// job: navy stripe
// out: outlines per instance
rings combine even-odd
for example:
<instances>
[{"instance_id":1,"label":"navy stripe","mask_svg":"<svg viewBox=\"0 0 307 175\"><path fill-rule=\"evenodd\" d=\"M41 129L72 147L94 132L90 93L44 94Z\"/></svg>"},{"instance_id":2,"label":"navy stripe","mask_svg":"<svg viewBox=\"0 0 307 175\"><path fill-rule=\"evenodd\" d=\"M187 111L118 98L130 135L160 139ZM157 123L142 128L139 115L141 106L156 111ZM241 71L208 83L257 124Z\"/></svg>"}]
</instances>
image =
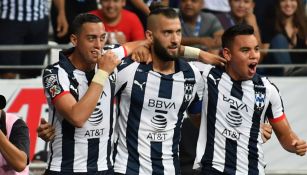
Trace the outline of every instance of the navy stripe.
<instances>
[{"instance_id":1,"label":"navy stripe","mask_svg":"<svg viewBox=\"0 0 307 175\"><path fill-rule=\"evenodd\" d=\"M143 88L140 88L140 86L133 83L131 95L131 98L129 112L128 116L126 133L126 138L128 154L128 160L126 172L125 174L138 174L140 165L139 159L138 146L138 132L140 123L141 113L144 101L144 93L146 88L146 84L148 74L142 71L136 71L135 73L134 80L133 82L137 81L140 85L144 83ZM141 63L138 67L140 70L141 68L147 65L143 65Z\"/></svg>"},{"instance_id":2,"label":"navy stripe","mask_svg":"<svg viewBox=\"0 0 307 175\"><path fill-rule=\"evenodd\" d=\"M237 141L227 138L226 137L225 154L225 164L224 173L229 174L235 174L236 170L237 160ZM243 95L242 87L241 85L241 81L233 81L233 85L230 94L233 98L234 97L239 100L242 101ZM232 105L229 107L237 111L236 106L232 106Z\"/></svg>"},{"instance_id":3,"label":"navy stripe","mask_svg":"<svg viewBox=\"0 0 307 175\"><path fill-rule=\"evenodd\" d=\"M248 169L248 174L251 175L259 174L258 164L259 158L258 150L257 146L258 142L258 137L260 130L260 125L261 115L263 111L263 107L259 109L255 102L254 107L254 111L252 121L252 126L250 132L249 142L248 147L249 152L248 155L248 165L249 171ZM265 95L266 94L266 90L260 76L255 75L253 79L255 95L257 94L255 93L261 93Z\"/></svg>"},{"instance_id":4,"label":"navy stripe","mask_svg":"<svg viewBox=\"0 0 307 175\"><path fill-rule=\"evenodd\" d=\"M173 84L173 80L171 76L167 75L162 75L160 83L159 92L158 97L162 98L171 99L172 95Z\"/></svg>"},{"instance_id":5,"label":"navy stripe","mask_svg":"<svg viewBox=\"0 0 307 175\"><path fill-rule=\"evenodd\" d=\"M50 157L49 159L48 168L46 169L50 169L53 156L53 141L54 141L53 139L50 143ZM53 107L53 111L52 122L53 127L54 125L53 126L55 118L56 111L55 107Z\"/></svg>"},{"instance_id":6,"label":"navy stripe","mask_svg":"<svg viewBox=\"0 0 307 175\"><path fill-rule=\"evenodd\" d=\"M151 153L152 169L152 175L163 175L164 173L164 167L162 161L162 142L151 142Z\"/></svg>"},{"instance_id":7,"label":"navy stripe","mask_svg":"<svg viewBox=\"0 0 307 175\"><path fill-rule=\"evenodd\" d=\"M87 172L97 172L98 170L98 166L97 161L98 163L99 149L99 145L100 139L98 138L91 138L93 139L88 139L88 150L87 167Z\"/></svg>"},{"instance_id":8,"label":"navy stripe","mask_svg":"<svg viewBox=\"0 0 307 175\"><path fill-rule=\"evenodd\" d=\"M218 98L218 86L220 81L216 80L222 77L223 71L219 69L215 68L212 68L209 73L209 74L207 78L208 96L208 100L207 123L207 139L205 152L202 158L201 162L205 170L206 169L211 169L212 165L214 150L214 142L215 132L216 114ZM215 81L211 79L209 75L212 75L215 80Z\"/></svg>"},{"instance_id":9,"label":"navy stripe","mask_svg":"<svg viewBox=\"0 0 307 175\"><path fill-rule=\"evenodd\" d=\"M75 140L74 139L75 127L68 122L68 121L64 119L62 122L62 156L61 169L65 169L65 171L68 171L73 172L74 151Z\"/></svg>"},{"instance_id":10,"label":"navy stripe","mask_svg":"<svg viewBox=\"0 0 307 175\"><path fill-rule=\"evenodd\" d=\"M164 170L164 168L162 160L162 142L151 142L151 152L152 170L153 170L152 174L163 174ZM172 97L172 92L173 82L172 75L162 75L160 83L158 97L162 98L171 99ZM156 115L156 117L161 119L162 120L167 118L163 115L160 114L167 114L167 111L160 110L156 110L154 111L159 114ZM164 128L163 126L160 127Z\"/></svg>"},{"instance_id":11,"label":"navy stripe","mask_svg":"<svg viewBox=\"0 0 307 175\"><path fill-rule=\"evenodd\" d=\"M116 81L111 81L113 80L109 79L110 85L110 95L111 93L110 102L110 126L109 135L107 151L107 164L109 168L109 170L112 166L111 160L112 146L112 138L113 131L114 127L113 129L114 116L113 118L114 102L115 102L114 100L115 86L114 82Z\"/></svg>"},{"instance_id":12,"label":"navy stripe","mask_svg":"<svg viewBox=\"0 0 307 175\"><path fill-rule=\"evenodd\" d=\"M185 65L188 70L184 71L183 70L184 79L185 79L183 92L182 94L183 96L182 103L179 110L178 115L178 119L176 125L176 126L174 129L173 144L172 148L173 156L173 161L175 169L175 174L180 174L180 163L178 155L179 149L178 151L181 134L181 126L183 119L183 115L187 108L190 101L194 99L186 99L186 93L192 93L192 91L188 91L185 89L187 86L191 86L193 87L195 86L195 77L194 70L187 64ZM191 80L193 80L194 78L194 81Z\"/></svg>"}]
</instances>

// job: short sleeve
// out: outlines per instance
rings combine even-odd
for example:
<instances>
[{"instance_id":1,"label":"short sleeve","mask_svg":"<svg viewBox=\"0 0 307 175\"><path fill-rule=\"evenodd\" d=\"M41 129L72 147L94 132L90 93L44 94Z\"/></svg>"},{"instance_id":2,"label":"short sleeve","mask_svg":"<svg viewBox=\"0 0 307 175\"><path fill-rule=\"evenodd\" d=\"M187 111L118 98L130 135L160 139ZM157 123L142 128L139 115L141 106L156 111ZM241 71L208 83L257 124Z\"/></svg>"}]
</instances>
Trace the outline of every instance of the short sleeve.
<instances>
[{"instance_id":1,"label":"short sleeve","mask_svg":"<svg viewBox=\"0 0 307 175\"><path fill-rule=\"evenodd\" d=\"M282 99L277 88L274 84L270 84L270 90L271 94L269 98L269 104L266 112L266 116L269 120L271 122L276 122L281 120L285 118L283 103Z\"/></svg>"},{"instance_id":2,"label":"short sleeve","mask_svg":"<svg viewBox=\"0 0 307 175\"><path fill-rule=\"evenodd\" d=\"M46 94L47 98L50 98L53 103L57 99L61 96L67 93L69 93L69 87L70 83L67 76L66 72L65 72L53 67L54 68L46 68L43 73L43 84Z\"/></svg>"}]
</instances>

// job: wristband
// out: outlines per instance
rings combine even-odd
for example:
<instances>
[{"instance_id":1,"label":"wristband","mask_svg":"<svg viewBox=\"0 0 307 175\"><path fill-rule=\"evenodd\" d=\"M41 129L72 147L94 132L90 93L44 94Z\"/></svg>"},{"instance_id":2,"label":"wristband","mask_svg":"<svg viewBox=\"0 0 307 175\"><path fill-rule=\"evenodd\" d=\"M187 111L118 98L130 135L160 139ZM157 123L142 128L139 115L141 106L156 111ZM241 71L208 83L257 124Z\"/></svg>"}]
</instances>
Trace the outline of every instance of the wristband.
<instances>
[{"instance_id":1,"label":"wristband","mask_svg":"<svg viewBox=\"0 0 307 175\"><path fill-rule=\"evenodd\" d=\"M200 52L201 50L197 48L186 46L185 45L184 53L184 57L187 58L193 58L198 59L199 57Z\"/></svg>"},{"instance_id":2,"label":"wristband","mask_svg":"<svg viewBox=\"0 0 307 175\"><path fill-rule=\"evenodd\" d=\"M95 74L92 80L92 82L98 83L99 84L103 86L106 79L107 79L109 75L106 71L99 69L98 69Z\"/></svg>"}]
</instances>

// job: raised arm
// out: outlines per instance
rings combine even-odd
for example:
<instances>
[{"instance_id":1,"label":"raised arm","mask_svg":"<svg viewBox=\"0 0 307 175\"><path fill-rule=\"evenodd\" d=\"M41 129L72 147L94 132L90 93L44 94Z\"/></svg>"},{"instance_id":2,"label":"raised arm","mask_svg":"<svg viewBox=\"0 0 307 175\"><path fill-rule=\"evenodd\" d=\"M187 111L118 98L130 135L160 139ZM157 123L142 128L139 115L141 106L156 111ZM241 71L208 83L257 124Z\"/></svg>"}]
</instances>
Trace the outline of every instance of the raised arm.
<instances>
[{"instance_id":1,"label":"raised arm","mask_svg":"<svg viewBox=\"0 0 307 175\"><path fill-rule=\"evenodd\" d=\"M275 133L280 143L284 149L290 152L295 153L298 155L302 156L305 155L307 149L307 145L305 140L300 139L293 131L290 126L288 121L285 117L281 120L276 122L270 122Z\"/></svg>"},{"instance_id":2,"label":"raised arm","mask_svg":"<svg viewBox=\"0 0 307 175\"><path fill-rule=\"evenodd\" d=\"M92 81L83 97L78 101L76 101L72 94L63 92L63 93L57 95L57 97L53 98L54 105L57 111L71 124L76 127L82 127L91 115L95 108L102 92L104 83L107 79L109 74L113 72L114 68L121 62L114 53L108 50L104 55L99 58L98 65L98 70L92 80ZM54 87L49 85L49 90L47 87L47 92L53 92L58 90L56 89L50 89ZM48 76L43 75L44 84L48 84Z\"/></svg>"}]
</instances>

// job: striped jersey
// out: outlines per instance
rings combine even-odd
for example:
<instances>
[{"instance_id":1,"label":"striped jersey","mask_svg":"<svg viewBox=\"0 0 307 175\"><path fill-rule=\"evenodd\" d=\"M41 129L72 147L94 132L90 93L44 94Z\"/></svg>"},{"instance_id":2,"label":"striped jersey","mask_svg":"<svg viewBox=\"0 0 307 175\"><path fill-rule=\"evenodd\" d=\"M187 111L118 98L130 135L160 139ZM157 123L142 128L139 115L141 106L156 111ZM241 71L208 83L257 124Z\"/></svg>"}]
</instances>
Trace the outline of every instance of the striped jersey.
<instances>
[{"instance_id":1,"label":"striped jersey","mask_svg":"<svg viewBox=\"0 0 307 175\"><path fill-rule=\"evenodd\" d=\"M78 101L83 97L87 90L95 73L95 70L86 73L75 68L67 57L69 56L74 49L71 49L66 52L60 52L60 57L59 62L47 67L44 71L43 76L43 84L49 107L49 121L55 128L55 136L54 140L50 142L50 156L49 156L47 169L51 171L72 173L73 172L94 172L107 170L113 168L112 151L113 153L113 131L115 124L113 113L113 100L115 87L115 82L116 78L115 74L111 74L104 84L104 88L96 107L90 117L85 123L83 127L79 128L73 126L62 116L58 112L53 105L56 100L63 95L69 93ZM119 47L113 50L118 56L120 58L124 57L124 47Z\"/></svg>"},{"instance_id":2,"label":"striped jersey","mask_svg":"<svg viewBox=\"0 0 307 175\"><path fill-rule=\"evenodd\" d=\"M203 172L219 171L230 175L265 174L264 169L265 165L263 149L261 144L263 143L260 130L260 123L262 123L268 118L271 122L275 122L284 118L284 110L282 101L277 88L265 77L262 77L257 74L250 80L244 81L235 81L226 73L224 69L205 65L201 69L204 71L202 75L204 79L205 85L203 96L202 116L194 168L202 167Z\"/></svg>"},{"instance_id":3,"label":"striped jersey","mask_svg":"<svg viewBox=\"0 0 307 175\"><path fill-rule=\"evenodd\" d=\"M180 129L185 111L192 102L197 101L201 98L203 89L203 82L200 73L196 67L187 63L180 59L175 62L175 73L166 75L153 71L152 64L148 65L137 63L128 58L122 61L118 68L118 75L116 85L116 92L119 99L119 113L116 130L118 133L116 153L114 167L114 172L132 175L147 175L151 174L160 175L175 175L180 174L178 149L180 138Z\"/></svg>"},{"instance_id":4,"label":"striped jersey","mask_svg":"<svg viewBox=\"0 0 307 175\"><path fill-rule=\"evenodd\" d=\"M48 5L49 1L47 0L1 0L0 3L0 19L3 19L13 21L19 21L28 22L40 20L48 16L49 14L49 10Z\"/></svg>"}]
</instances>

